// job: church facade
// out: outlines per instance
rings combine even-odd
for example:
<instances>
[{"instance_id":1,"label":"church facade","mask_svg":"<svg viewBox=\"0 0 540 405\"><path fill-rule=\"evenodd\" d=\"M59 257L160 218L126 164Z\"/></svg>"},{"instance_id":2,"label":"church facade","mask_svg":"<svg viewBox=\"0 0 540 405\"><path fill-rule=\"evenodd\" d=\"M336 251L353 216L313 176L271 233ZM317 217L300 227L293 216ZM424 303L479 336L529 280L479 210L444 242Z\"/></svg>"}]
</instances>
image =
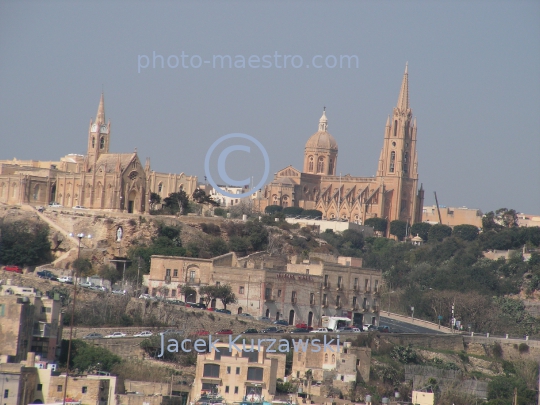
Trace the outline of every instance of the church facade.
<instances>
[{"instance_id":1,"label":"church facade","mask_svg":"<svg viewBox=\"0 0 540 405\"><path fill-rule=\"evenodd\" d=\"M180 174L157 173L151 170L149 158L142 166L136 150L131 153L113 153L109 152L111 129L111 123L105 120L104 97L102 93L95 120L91 120L89 124L86 155L69 154L57 161L20 161L16 159L0 161L0 203L11 204L21 204L44 205L55 202L69 208L73 206L83 206L87 208L132 213L148 213L150 209L150 196L153 191L163 198L174 192L184 190L190 197L197 187L197 177Z\"/></svg>"},{"instance_id":2,"label":"church facade","mask_svg":"<svg viewBox=\"0 0 540 405\"><path fill-rule=\"evenodd\" d=\"M347 175L336 175L338 148L336 140L328 131L328 121L325 110L320 118L318 131L309 138L305 146L302 172L290 166L278 171L272 182L265 187L261 208L272 205L321 210L324 219L339 219L362 224L369 218L378 217L391 221L400 220L413 224L422 220L423 188L418 189L418 159L416 150L417 126L409 104L408 83L408 72L406 67L402 82L397 104L393 111L392 117L389 116L385 127L383 144L376 177L362 177Z\"/></svg>"}]
</instances>

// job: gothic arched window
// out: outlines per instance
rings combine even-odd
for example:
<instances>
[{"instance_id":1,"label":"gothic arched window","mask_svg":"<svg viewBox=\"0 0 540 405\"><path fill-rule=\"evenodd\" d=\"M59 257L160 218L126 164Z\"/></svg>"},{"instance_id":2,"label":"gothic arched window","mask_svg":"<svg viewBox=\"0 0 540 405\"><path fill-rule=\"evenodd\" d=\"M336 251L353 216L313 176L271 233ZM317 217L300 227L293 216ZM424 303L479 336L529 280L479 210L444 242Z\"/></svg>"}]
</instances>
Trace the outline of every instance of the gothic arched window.
<instances>
[{"instance_id":1,"label":"gothic arched window","mask_svg":"<svg viewBox=\"0 0 540 405\"><path fill-rule=\"evenodd\" d=\"M313 173L314 167L314 160L313 156L309 156L308 161L308 171L312 173Z\"/></svg>"},{"instance_id":2,"label":"gothic arched window","mask_svg":"<svg viewBox=\"0 0 540 405\"><path fill-rule=\"evenodd\" d=\"M104 149L105 143L105 137L102 136L100 139L100 149Z\"/></svg>"},{"instance_id":3,"label":"gothic arched window","mask_svg":"<svg viewBox=\"0 0 540 405\"><path fill-rule=\"evenodd\" d=\"M394 137L398 136L397 135L397 126L398 122L396 119L394 122Z\"/></svg>"},{"instance_id":4,"label":"gothic arched window","mask_svg":"<svg viewBox=\"0 0 540 405\"><path fill-rule=\"evenodd\" d=\"M324 357L324 361L327 362L328 362L328 353L325 353Z\"/></svg>"},{"instance_id":5,"label":"gothic arched window","mask_svg":"<svg viewBox=\"0 0 540 405\"><path fill-rule=\"evenodd\" d=\"M95 137L92 137L92 148L96 147L95 146Z\"/></svg>"},{"instance_id":6,"label":"gothic arched window","mask_svg":"<svg viewBox=\"0 0 540 405\"><path fill-rule=\"evenodd\" d=\"M390 166L389 170L392 174L394 172L395 162L395 155L396 157L395 151L392 151L390 157Z\"/></svg>"},{"instance_id":7,"label":"gothic arched window","mask_svg":"<svg viewBox=\"0 0 540 405\"><path fill-rule=\"evenodd\" d=\"M159 183L158 186L158 193L161 193L163 188L163 184L161 183Z\"/></svg>"},{"instance_id":8,"label":"gothic arched window","mask_svg":"<svg viewBox=\"0 0 540 405\"><path fill-rule=\"evenodd\" d=\"M331 175L333 171L333 166L334 162L333 159L330 159L329 161L328 174Z\"/></svg>"},{"instance_id":9,"label":"gothic arched window","mask_svg":"<svg viewBox=\"0 0 540 405\"><path fill-rule=\"evenodd\" d=\"M318 158L317 169L317 173L324 173L324 157L320 157Z\"/></svg>"}]
</instances>

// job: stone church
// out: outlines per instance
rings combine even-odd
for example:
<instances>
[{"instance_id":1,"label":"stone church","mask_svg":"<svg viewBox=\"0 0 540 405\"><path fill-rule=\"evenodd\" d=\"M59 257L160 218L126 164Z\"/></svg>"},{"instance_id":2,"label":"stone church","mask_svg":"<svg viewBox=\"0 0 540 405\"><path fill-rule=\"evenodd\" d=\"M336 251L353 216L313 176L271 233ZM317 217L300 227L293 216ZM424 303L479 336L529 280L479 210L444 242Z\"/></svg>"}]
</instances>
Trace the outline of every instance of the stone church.
<instances>
[{"instance_id":1,"label":"stone church","mask_svg":"<svg viewBox=\"0 0 540 405\"><path fill-rule=\"evenodd\" d=\"M54 201L65 207L82 206L87 208L132 213L148 213L150 209L149 199L152 192L159 194L163 199L171 193L183 190L190 196L197 187L197 177L180 174L157 173L151 170L149 158L142 166L136 150L131 153L111 153L109 150L111 142L111 123L106 121L105 116L104 97L102 93L95 120L91 119L89 124L86 155L69 154L57 161L40 161L0 160L0 203L16 204L46 205Z\"/></svg>"},{"instance_id":2,"label":"stone church","mask_svg":"<svg viewBox=\"0 0 540 405\"><path fill-rule=\"evenodd\" d=\"M336 175L338 152L338 145L335 139L328 131L328 122L325 111L320 119L318 131L309 138L305 146L303 170L300 171L291 166L282 169L275 176L272 182L265 187L261 208L272 205L321 210L324 219L340 219L361 224L368 218L376 217L385 218L390 222L394 220L402 220L411 223L422 222L423 188L418 189L418 162L416 148L417 126L409 104L408 83L408 72L406 66L397 103L393 111L392 117L388 117L384 133L383 145L375 177L363 177L347 175Z\"/></svg>"}]
</instances>

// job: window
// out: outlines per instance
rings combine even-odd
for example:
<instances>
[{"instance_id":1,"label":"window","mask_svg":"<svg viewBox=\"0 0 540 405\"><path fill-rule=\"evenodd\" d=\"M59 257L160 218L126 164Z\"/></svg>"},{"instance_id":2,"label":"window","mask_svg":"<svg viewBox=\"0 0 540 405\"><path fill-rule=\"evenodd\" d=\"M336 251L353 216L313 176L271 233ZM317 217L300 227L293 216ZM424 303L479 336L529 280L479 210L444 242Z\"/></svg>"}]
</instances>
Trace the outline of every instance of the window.
<instances>
[{"instance_id":1,"label":"window","mask_svg":"<svg viewBox=\"0 0 540 405\"><path fill-rule=\"evenodd\" d=\"M327 275L325 275L324 278L324 286L327 287L329 286L328 280L329 276Z\"/></svg>"},{"instance_id":2,"label":"window","mask_svg":"<svg viewBox=\"0 0 540 405\"><path fill-rule=\"evenodd\" d=\"M105 138L103 137L101 137L100 142L100 149L103 149L104 147L105 142Z\"/></svg>"},{"instance_id":3,"label":"window","mask_svg":"<svg viewBox=\"0 0 540 405\"><path fill-rule=\"evenodd\" d=\"M214 377L219 378L219 370L220 366L216 364L204 364L203 376L206 377Z\"/></svg>"},{"instance_id":4,"label":"window","mask_svg":"<svg viewBox=\"0 0 540 405\"><path fill-rule=\"evenodd\" d=\"M43 385L41 384L37 384L36 392L37 391L42 391L42 389Z\"/></svg>"},{"instance_id":5,"label":"window","mask_svg":"<svg viewBox=\"0 0 540 405\"><path fill-rule=\"evenodd\" d=\"M63 390L63 386L61 385L57 385L57 392L62 392Z\"/></svg>"},{"instance_id":6,"label":"window","mask_svg":"<svg viewBox=\"0 0 540 405\"><path fill-rule=\"evenodd\" d=\"M174 290L171 290L171 295L172 297L176 297L176 290L172 289Z\"/></svg>"},{"instance_id":7,"label":"window","mask_svg":"<svg viewBox=\"0 0 540 405\"><path fill-rule=\"evenodd\" d=\"M248 371L247 380L256 381L263 381L263 368L259 367L248 367Z\"/></svg>"},{"instance_id":8,"label":"window","mask_svg":"<svg viewBox=\"0 0 540 405\"><path fill-rule=\"evenodd\" d=\"M96 147L95 146L95 137L92 137L92 148Z\"/></svg>"},{"instance_id":9,"label":"window","mask_svg":"<svg viewBox=\"0 0 540 405\"><path fill-rule=\"evenodd\" d=\"M315 305L315 295L314 293L310 293L310 305Z\"/></svg>"},{"instance_id":10,"label":"window","mask_svg":"<svg viewBox=\"0 0 540 405\"><path fill-rule=\"evenodd\" d=\"M229 365L226 370L227 374L231 374L231 368Z\"/></svg>"},{"instance_id":11,"label":"window","mask_svg":"<svg viewBox=\"0 0 540 405\"><path fill-rule=\"evenodd\" d=\"M374 291L377 292L378 290L378 286L379 280L375 280L375 282Z\"/></svg>"},{"instance_id":12,"label":"window","mask_svg":"<svg viewBox=\"0 0 540 405\"><path fill-rule=\"evenodd\" d=\"M239 289L239 294L244 294L244 286L240 286Z\"/></svg>"},{"instance_id":13,"label":"window","mask_svg":"<svg viewBox=\"0 0 540 405\"><path fill-rule=\"evenodd\" d=\"M333 159L330 159L329 161L328 174L331 175L333 170Z\"/></svg>"},{"instance_id":14,"label":"window","mask_svg":"<svg viewBox=\"0 0 540 405\"><path fill-rule=\"evenodd\" d=\"M395 164L395 151L393 151L391 152L390 161L390 167L389 171L392 173L394 172Z\"/></svg>"},{"instance_id":15,"label":"window","mask_svg":"<svg viewBox=\"0 0 540 405\"><path fill-rule=\"evenodd\" d=\"M266 289L265 287L265 299L271 299L272 293L272 289L267 287Z\"/></svg>"},{"instance_id":16,"label":"window","mask_svg":"<svg viewBox=\"0 0 540 405\"><path fill-rule=\"evenodd\" d=\"M369 291L369 279L365 279L365 291Z\"/></svg>"},{"instance_id":17,"label":"window","mask_svg":"<svg viewBox=\"0 0 540 405\"><path fill-rule=\"evenodd\" d=\"M323 305L327 305L328 301L327 300L327 296L325 293L323 296Z\"/></svg>"},{"instance_id":18,"label":"window","mask_svg":"<svg viewBox=\"0 0 540 405\"><path fill-rule=\"evenodd\" d=\"M240 373L240 367L236 367L236 374L239 375Z\"/></svg>"},{"instance_id":19,"label":"window","mask_svg":"<svg viewBox=\"0 0 540 405\"><path fill-rule=\"evenodd\" d=\"M328 362L328 353L325 353L324 357L324 361L327 362Z\"/></svg>"},{"instance_id":20,"label":"window","mask_svg":"<svg viewBox=\"0 0 540 405\"><path fill-rule=\"evenodd\" d=\"M309 172L313 173L314 167L314 160L313 156L309 156L308 171Z\"/></svg>"},{"instance_id":21,"label":"window","mask_svg":"<svg viewBox=\"0 0 540 405\"><path fill-rule=\"evenodd\" d=\"M341 307L341 297L338 295L336 298L336 305L337 307Z\"/></svg>"},{"instance_id":22,"label":"window","mask_svg":"<svg viewBox=\"0 0 540 405\"><path fill-rule=\"evenodd\" d=\"M248 358L248 362L258 362L259 351L255 350L252 352L243 351L241 357L244 358Z\"/></svg>"},{"instance_id":23,"label":"window","mask_svg":"<svg viewBox=\"0 0 540 405\"><path fill-rule=\"evenodd\" d=\"M163 188L163 184L161 183L159 183L158 188L158 193L161 193Z\"/></svg>"},{"instance_id":24,"label":"window","mask_svg":"<svg viewBox=\"0 0 540 405\"><path fill-rule=\"evenodd\" d=\"M324 157L320 157L318 158L317 169L317 173L324 173Z\"/></svg>"},{"instance_id":25,"label":"window","mask_svg":"<svg viewBox=\"0 0 540 405\"><path fill-rule=\"evenodd\" d=\"M6 389L4 391L4 398L8 398L9 396L9 391L10 390Z\"/></svg>"},{"instance_id":26,"label":"window","mask_svg":"<svg viewBox=\"0 0 540 405\"><path fill-rule=\"evenodd\" d=\"M188 280L192 283L196 282L195 281L195 276L196 272L193 270L191 270L190 273L190 280Z\"/></svg>"},{"instance_id":27,"label":"window","mask_svg":"<svg viewBox=\"0 0 540 405\"><path fill-rule=\"evenodd\" d=\"M220 282L218 280L216 283L217 288L218 287L220 286Z\"/></svg>"},{"instance_id":28,"label":"window","mask_svg":"<svg viewBox=\"0 0 540 405\"><path fill-rule=\"evenodd\" d=\"M398 136L397 135L397 126L398 122L396 119L394 122L394 137Z\"/></svg>"},{"instance_id":29,"label":"window","mask_svg":"<svg viewBox=\"0 0 540 405\"><path fill-rule=\"evenodd\" d=\"M226 386L225 389L225 393L229 393L229 386Z\"/></svg>"},{"instance_id":30,"label":"window","mask_svg":"<svg viewBox=\"0 0 540 405\"><path fill-rule=\"evenodd\" d=\"M296 303L297 302L297 298L296 291L292 291L291 297L291 301L292 303Z\"/></svg>"},{"instance_id":31,"label":"window","mask_svg":"<svg viewBox=\"0 0 540 405\"><path fill-rule=\"evenodd\" d=\"M336 358L335 354L332 354L332 363L335 363L336 359Z\"/></svg>"},{"instance_id":32,"label":"window","mask_svg":"<svg viewBox=\"0 0 540 405\"><path fill-rule=\"evenodd\" d=\"M298 352L298 360L301 361L302 359L302 352L300 352L302 351Z\"/></svg>"},{"instance_id":33,"label":"window","mask_svg":"<svg viewBox=\"0 0 540 405\"><path fill-rule=\"evenodd\" d=\"M354 281L354 289L356 290L358 287L358 278L355 278Z\"/></svg>"},{"instance_id":34,"label":"window","mask_svg":"<svg viewBox=\"0 0 540 405\"><path fill-rule=\"evenodd\" d=\"M42 311L40 312L45 313L51 313L51 308L49 307L42 307Z\"/></svg>"},{"instance_id":35,"label":"window","mask_svg":"<svg viewBox=\"0 0 540 405\"><path fill-rule=\"evenodd\" d=\"M282 290L278 289L277 296L280 297L281 297Z\"/></svg>"},{"instance_id":36,"label":"window","mask_svg":"<svg viewBox=\"0 0 540 405\"><path fill-rule=\"evenodd\" d=\"M238 394L238 387L235 387L234 392L236 394Z\"/></svg>"},{"instance_id":37,"label":"window","mask_svg":"<svg viewBox=\"0 0 540 405\"><path fill-rule=\"evenodd\" d=\"M82 387L82 393L84 393L82 394L87 393L87 387L85 386Z\"/></svg>"},{"instance_id":38,"label":"window","mask_svg":"<svg viewBox=\"0 0 540 405\"><path fill-rule=\"evenodd\" d=\"M178 277L178 269L174 269L173 272L173 277Z\"/></svg>"},{"instance_id":39,"label":"window","mask_svg":"<svg viewBox=\"0 0 540 405\"><path fill-rule=\"evenodd\" d=\"M309 269L306 269L306 274L310 275L309 274Z\"/></svg>"},{"instance_id":40,"label":"window","mask_svg":"<svg viewBox=\"0 0 540 405\"><path fill-rule=\"evenodd\" d=\"M338 276L338 288L342 288L343 287L342 282L342 276Z\"/></svg>"},{"instance_id":41,"label":"window","mask_svg":"<svg viewBox=\"0 0 540 405\"><path fill-rule=\"evenodd\" d=\"M353 297L352 304L354 308L357 304L357 297Z\"/></svg>"},{"instance_id":42,"label":"window","mask_svg":"<svg viewBox=\"0 0 540 405\"><path fill-rule=\"evenodd\" d=\"M171 269L166 269L166 277L170 277L171 275Z\"/></svg>"}]
</instances>

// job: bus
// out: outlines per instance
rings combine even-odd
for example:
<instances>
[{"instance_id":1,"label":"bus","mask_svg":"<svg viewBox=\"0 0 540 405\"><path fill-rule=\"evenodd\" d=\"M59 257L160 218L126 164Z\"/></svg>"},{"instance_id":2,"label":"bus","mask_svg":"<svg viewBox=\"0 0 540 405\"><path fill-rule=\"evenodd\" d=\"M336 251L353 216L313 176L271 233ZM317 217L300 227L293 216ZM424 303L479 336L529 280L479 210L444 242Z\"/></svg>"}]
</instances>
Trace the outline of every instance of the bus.
<instances>
[{"instance_id":1,"label":"bus","mask_svg":"<svg viewBox=\"0 0 540 405\"><path fill-rule=\"evenodd\" d=\"M322 319L322 327L326 328L330 331L337 331L338 328L351 326L352 322L353 321L349 318L344 317L328 316L323 316Z\"/></svg>"}]
</instances>

